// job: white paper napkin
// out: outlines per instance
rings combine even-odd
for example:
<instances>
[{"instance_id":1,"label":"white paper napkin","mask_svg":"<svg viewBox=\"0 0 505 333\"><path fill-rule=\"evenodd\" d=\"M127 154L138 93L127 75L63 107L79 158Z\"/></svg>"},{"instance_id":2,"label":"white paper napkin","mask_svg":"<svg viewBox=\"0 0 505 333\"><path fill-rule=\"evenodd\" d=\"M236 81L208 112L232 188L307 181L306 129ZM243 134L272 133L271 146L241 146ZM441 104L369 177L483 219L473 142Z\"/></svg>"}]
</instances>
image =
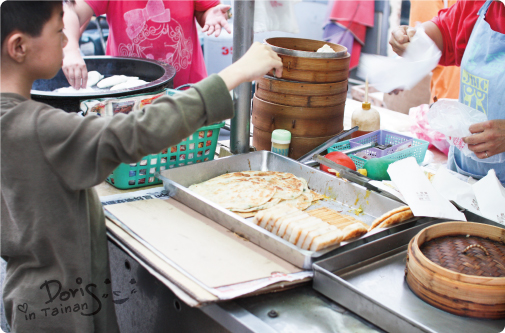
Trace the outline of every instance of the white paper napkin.
<instances>
[{"instance_id":1,"label":"white paper napkin","mask_svg":"<svg viewBox=\"0 0 505 333\"><path fill-rule=\"evenodd\" d=\"M360 58L360 62L357 75L363 78L368 77L369 81L377 90L388 93L395 89L399 88L408 90L412 88L418 83L436 67L441 56L441 52L436 45L425 32L421 25L416 28L416 33L411 39L403 56L395 58L372 55L362 54Z\"/></svg>"},{"instance_id":2,"label":"white paper napkin","mask_svg":"<svg viewBox=\"0 0 505 333\"><path fill-rule=\"evenodd\" d=\"M388 168L388 173L392 180L403 196L415 216L425 216L439 218L445 218L463 221L466 221L466 217L453 206L450 202L437 192L417 163L414 157L410 157L391 164Z\"/></svg>"},{"instance_id":3,"label":"white paper napkin","mask_svg":"<svg viewBox=\"0 0 505 333\"><path fill-rule=\"evenodd\" d=\"M496 176L494 169L491 169L486 176L474 184L472 185L480 210L479 214L489 219L505 225L505 190Z\"/></svg>"},{"instance_id":4,"label":"white paper napkin","mask_svg":"<svg viewBox=\"0 0 505 333\"><path fill-rule=\"evenodd\" d=\"M461 206L476 214L482 215L479 209L479 206L472 185L456 177L446 168L440 168L435 175L433 179L432 184L439 193L448 200L452 200Z\"/></svg>"}]
</instances>

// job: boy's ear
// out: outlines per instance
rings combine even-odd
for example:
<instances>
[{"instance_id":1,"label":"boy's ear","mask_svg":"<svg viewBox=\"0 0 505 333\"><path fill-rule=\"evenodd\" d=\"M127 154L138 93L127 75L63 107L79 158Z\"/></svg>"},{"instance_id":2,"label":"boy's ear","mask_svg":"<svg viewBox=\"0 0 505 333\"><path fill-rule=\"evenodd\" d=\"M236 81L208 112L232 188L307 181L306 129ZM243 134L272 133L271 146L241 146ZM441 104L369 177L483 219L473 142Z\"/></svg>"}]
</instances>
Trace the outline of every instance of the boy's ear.
<instances>
[{"instance_id":1,"label":"boy's ear","mask_svg":"<svg viewBox=\"0 0 505 333\"><path fill-rule=\"evenodd\" d=\"M4 42L5 44L6 50L11 59L17 62L20 63L24 62L27 54L28 38L29 38L26 34L19 32L15 32L8 36Z\"/></svg>"}]
</instances>

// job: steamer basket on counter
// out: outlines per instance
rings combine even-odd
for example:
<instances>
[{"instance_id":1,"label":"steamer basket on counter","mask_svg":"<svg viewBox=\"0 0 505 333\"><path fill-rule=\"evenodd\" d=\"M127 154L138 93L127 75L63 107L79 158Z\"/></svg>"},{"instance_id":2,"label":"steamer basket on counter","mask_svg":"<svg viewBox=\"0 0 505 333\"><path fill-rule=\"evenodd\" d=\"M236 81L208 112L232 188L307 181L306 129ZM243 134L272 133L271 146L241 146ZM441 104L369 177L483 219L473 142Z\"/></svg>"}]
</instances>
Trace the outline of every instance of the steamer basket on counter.
<instances>
[{"instance_id":1,"label":"steamer basket on counter","mask_svg":"<svg viewBox=\"0 0 505 333\"><path fill-rule=\"evenodd\" d=\"M283 71L282 78L287 80L296 81L318 83L324 83L339 82L347 79L349 71L350 57L346 47L336 44L328 42L306 39L279 37L277 38L269 38L264 41L281 57L283 64ZM319 48L323 47L325 44L331 47L336 53L322 53L316 52Z\"/></svg>"},{"instance_id":2,"label":"steamer basket on counter","mask_svg":"<svg viewBox=\"0 0 505 333\"><path fill-rule=\"evenodd\" d=\"M256 96L260 99L279 104L291 106L306 107L322 107L338 105L345 102L347 95L347 88L348 90L347 80L333 83L328 83L314 84L303 82L297 82L274 78L269 76L266 76L256 81Z\"/></svg>"},{"instance_id":3,"label":"steamer basket on counter","mask_svg":"<svg viewBox=\"0 0 505 333\"><path fill-rule=\"evenodd\" d=\"M289 157L296 159L343 131L343 118L348 86L347 81L349 70L349 61L350 57L345 47L337 44L314 40L294 38L270 38L265 40L282 59L283 63L283 71L282 78L275 78L272 73L256 81L256 91L253 101L252 111L253 137L253 145L259 150L270 150L270 143L271 133L276 129L284 129L290 131L292 135L290 147ZM315 52L325 44L330 46L335 52L329 53L321 53Z\"/></svg>"},{"instance_id":4,"label":"steamer basket on counter","mask_svg":"<svg viewBox=\"0 0 505 333\"><path fill-rule=\"evenodd\" d=\"M422 230L409 242L406 270L406 280L411 290L419 297L428 303L438 308L454 314L471 317L492 319L505 318L505 229L485 224L468 222L448 222L431 226Z\"/></svg>"}]
</instances>

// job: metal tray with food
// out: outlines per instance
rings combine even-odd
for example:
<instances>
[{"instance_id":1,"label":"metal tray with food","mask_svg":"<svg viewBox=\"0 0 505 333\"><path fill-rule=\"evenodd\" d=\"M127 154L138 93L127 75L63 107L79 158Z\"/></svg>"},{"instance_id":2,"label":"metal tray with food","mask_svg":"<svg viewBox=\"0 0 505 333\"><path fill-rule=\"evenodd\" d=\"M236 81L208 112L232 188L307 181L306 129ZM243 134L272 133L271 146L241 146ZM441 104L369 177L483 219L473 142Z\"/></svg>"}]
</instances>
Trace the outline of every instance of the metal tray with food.
<instances>
[{"instance_id":1,"label":"metal tray with food","mask_svg":"<svg viewBox=\"0 0 505 333\"><path fill-rule=\"evenodd\" d=\"M328 208L335 212L339 212L347 218L352 216L358 222L370 226L375 219L385 213L403 207L403 203L384 197L361 186L341 179L307 166L289 158L266 151L260 151L251 153L232 156L204 163L164 170L158 175L171 197L245 238L297 266L306 269L310 269L313 262L330 253L333 255L424 222L424 220L413 218L401 224L385 229L379 229L368 232L362 236L321 250L304 250L256 224L253 218L243 218L244 214L235 213L188 188L193 185L201 183L226 174L248 171L274 171L292 174L297 177L304 179L310 190L323 195L324 199L315 202L305 210L309 215Z\"/></svg>"},{"instance_id":2,"label":"metal tray with food","mask_svg":"<svg viewBox=\"0 0 505 333\"><path fill-rule=\"evenodd\" d=\"M376 325L389 332L448 332L501 332L505 326L505 319L496 320L471 318L457 315L438 309L419 298L413 293L406 282L405 277L408 243L415 235L428 226L443 222L443 220L431 220L424 224L410 228L386 238L375 241L360 247L318 262L313 265L314 271L314 277L313 288L320 292L334 301L354 312Z\"/></svg>"}]
</instances>

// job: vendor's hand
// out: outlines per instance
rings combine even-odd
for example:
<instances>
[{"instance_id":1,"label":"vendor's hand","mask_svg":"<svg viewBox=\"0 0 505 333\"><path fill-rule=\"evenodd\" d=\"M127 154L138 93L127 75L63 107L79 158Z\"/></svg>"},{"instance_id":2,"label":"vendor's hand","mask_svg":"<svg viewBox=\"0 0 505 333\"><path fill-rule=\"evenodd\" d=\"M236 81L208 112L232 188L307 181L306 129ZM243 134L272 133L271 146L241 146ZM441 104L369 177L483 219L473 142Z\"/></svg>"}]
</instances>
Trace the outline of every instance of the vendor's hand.
<instances>
[{"instance_id":1,"label":"vendor's hand","mask_svg":"<svg viewBox=\"0 0 505 333\"><path fill-rule=\"evenodd\" d=\"M75 50L65 50L64 49L65 53L63 61L62 69L70 85L77 90L81 88L86 88L87 80L88 77L86 65L80 53L79 49Z\"/></svg>"},{"instance_id":2,"label":"vendor's hand","mask_svg":"<svg viewBox=\"0 0 505 333\"><path fill-rule=\"evenodd\" d=\"M394 52L401 56L405 51L411 38L415 35L416 31L414 28L407 26L400 26L391 32L391 37L388 43L391 45Z\"/></svg>"},{"instance_id":3,"label":"vendor's hand","mask_svg":"<svg viewBox=\"0 0 505 333\"><path fill-rule=\"evenodd\" d=\"M211 8L206 11L203 15L204 24L202 28L202 32L207 32L208 37L214 33L215 37L219 36L221 32L221 28L224 28L227 32L231 34L231 30L228 24L228 10L232 7L228 5L218 5Z\"/></svg>"},{"instance_id":4,"label":"vendor's hand","mask_svg":"<svg viewBox=\"0 0 505 333\"><path fill-rule=\"evenodd\" d=\"M242 83L252 81L261 77L268 73L271 69L275 69L275 76L280 78L282 76L283 64L281 58L267 45L255 42L245 54L237 61L220 72L219 74L223 79L230 91Z\"/></svg>"},{"instance_id":5,"label":"vendor's hand","mask_svg":"<svg viewBox=\"0 0 505 333\"><path fill-rule=\"evenodd\" d=\"M473 135L467 137L463 139L465 143L467 143L470 150L474 152L478 158L483 159L500 153L505 152L505 120L500 119L498 120L493 120L471 125L469 129Z\"/></svg>"},{"instance_id":6,"label":"vendor's hand","mask_svg":"<svg viewBox=\"0 0 505 333\"><path fill-rule=\"evenodd\" d=\"M404 89L400 88L396 89L395 89L387 94L391 95L398 95L399 93L404 91Z\"/></svg>"}]
</instances>

